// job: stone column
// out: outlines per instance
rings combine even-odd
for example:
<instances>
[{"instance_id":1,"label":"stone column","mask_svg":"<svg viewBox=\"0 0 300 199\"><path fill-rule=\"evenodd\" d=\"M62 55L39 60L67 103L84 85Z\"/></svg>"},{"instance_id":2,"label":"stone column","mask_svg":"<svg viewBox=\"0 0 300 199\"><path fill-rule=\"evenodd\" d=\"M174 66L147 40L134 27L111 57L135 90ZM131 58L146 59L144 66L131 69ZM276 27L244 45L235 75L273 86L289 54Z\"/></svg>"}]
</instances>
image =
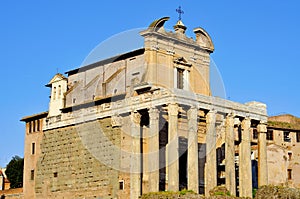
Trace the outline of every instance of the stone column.
<instances>
[{"instance_id":1,"label":"stone column","mask_svg":"<svg viewBox=\"0 0 300 199\"><path fill-rule=\"evenodd\" d=\"M152 107L149 111L149 119L150 119L148 139L149 141L148 148L149 150L147 155L148 157L148 162L149 182L149 192L158 192L159 190L159 113L158 109Z\"/></svg>"},{"instance_id":2,"label":"stone column","mask_svg":"<svg viewBox=\"0 0 300 199\"><path fill-rule=\"evenodd\" d=\"M167 173L167 182L168 190L171 191L178 191L179 189L179 155L178 148L179 150L178 143L178 108L179 108L177 104L169 104L168 107L168 142L166 150L167 162L167 169L166 167Z\"/></svg>"},{"instance_id":3,"label":"stone column","mask_svg":"<svg viewBox=\"0 0 300 199\"><path fill-rule=\"evenodd\" d=\"M240 197L248 197L252 198L252 175L251 156L251 144L250 139L251 141L250 134L251 134L250 129L251 125L251 121L249 118L245 118L242 122L241 126L242 128L242 133L240 146L239 151L239 193Z\"/></svg>"},{"instance_id":4,"label":"stone column","mask_svg":"<svg viewBox=\"0 0 300 199\"><path fill-rule=\"evenodd\" d=\"M141 129L140 124L140 119L141 117L139 113L135 111L131 113L131 137L132 141L131 152L131 163L130 167L131 171L130 176L130 198L133 199L137 199L141 194L141 150L140 133Z\"/></svg>"},{"instance_id":5,"label":"stone column","mask_svg":"<svg viewBox=\"0 0 300 199\"><path fill-rule=\"evenodd\" d=\"M267 125L262 123L257 126L258 138L258 186L268 185L268 174L267 155L267 146L266 137L267 129Z\"/></svg>"},{"instance_id":6,"label":"stone column","mask_svg":"<svg viewBox=\"0 0 300 199\"><path fill-rule=\"evenodd\" d=\"M217 186L217 177L216 148L216 131L215 127L216 123L216 114L214 111L210 111L206 116L206 126L207 124L206 131L206 155L205 176L205 195L209 196L209 191L215 187Z\"/></svg>"},{"instance_id":7,"label":"stone column","mask_svg":"<svg viewBox=\"0 0 300 199\"><path fill-rule=\"evenodd\" d=\"M198 111L196 107L192 107L187 111L188 123L188 164L188 190L191 190L195 192L195 193L199 193L199 185L198 164L198 119L197 121L198 115Z\"/></svg>"},{"instance_id":8,"label":"stone column","mask_svg":"<svg viewBox=\"0 0 300 199\"><path fill-rule=\"evenodd\" d=\"M231 195L236 196L236 184L235 165L235 141L234 122L234 118L232 115L228 115L226 118L225 137L225 174L226 184L226 188L230 191Z\"/></svg>"}]
</instances>

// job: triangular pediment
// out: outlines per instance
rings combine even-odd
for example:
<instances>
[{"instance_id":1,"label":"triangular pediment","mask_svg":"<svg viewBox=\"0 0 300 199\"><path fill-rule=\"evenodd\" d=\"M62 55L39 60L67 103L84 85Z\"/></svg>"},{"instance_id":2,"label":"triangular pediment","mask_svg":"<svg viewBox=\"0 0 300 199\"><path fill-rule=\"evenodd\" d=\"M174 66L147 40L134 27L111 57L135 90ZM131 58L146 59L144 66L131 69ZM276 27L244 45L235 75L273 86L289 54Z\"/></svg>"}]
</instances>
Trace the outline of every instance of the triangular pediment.
<instances>
[{"instance_id":1,"label":"triangular pediment","mask_svg":"<svg viewBox=\"0 0 300 199\"><path fill-rule=\"evenodd\" d=\"M57 82L63 80L67 80L67 78L61 74L59 73L55 75L46 86L48 87L52 87L50 86L55 82Z\"/></svg>"},{"instance_id":2,"label":"triangular pediment","mask_svg":"<svg viewBox=\"0 0 300 199\"><path fill-rule=\"evenodd\" d=\"M179 57L174 59L174 63L181 65L187 66L191 66L193 64L188 63L186 59L183 57Z\"/></svg>"}]
</instances>

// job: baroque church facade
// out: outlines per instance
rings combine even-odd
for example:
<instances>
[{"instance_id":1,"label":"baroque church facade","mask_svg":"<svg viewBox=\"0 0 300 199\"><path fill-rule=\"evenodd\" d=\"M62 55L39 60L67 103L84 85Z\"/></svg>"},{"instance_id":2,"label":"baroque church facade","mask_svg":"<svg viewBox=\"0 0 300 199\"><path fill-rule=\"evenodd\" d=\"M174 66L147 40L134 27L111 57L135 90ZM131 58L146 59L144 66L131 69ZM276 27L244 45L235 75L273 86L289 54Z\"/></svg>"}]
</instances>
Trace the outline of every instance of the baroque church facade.
<instances>
[{"instance_id":1,"label":"baroque church facade","mask_svg":"<svg viewBox=\"0 0 300 199\"><path fill-rule=\"evenodd\" d=\"M257 102L243 104L212 96L210 86L210 55L214 50L214 45L208 33L202 28L194 28L195 40L186 36L186 27L180 19L174 27L174 32L167 32L163 26L169 18L165 17L151 23L149 28L139 33L144 39L144 47L66 72L67 77L57 73L46 86L51 89L49 111L21 118L26 123L24 179L24 198L130 198L135 199L144 193L162 191L176 191L184 189L192 190L197 193L208 195L215 186L224 184L231 194L243 197L252 197L253 176L257 176L257 186L268 184L267 144L267 112L265 104ZM257 137L257 171L254 172L251 157L252 134L255 130Z\"/></svg>"}]
</instances>

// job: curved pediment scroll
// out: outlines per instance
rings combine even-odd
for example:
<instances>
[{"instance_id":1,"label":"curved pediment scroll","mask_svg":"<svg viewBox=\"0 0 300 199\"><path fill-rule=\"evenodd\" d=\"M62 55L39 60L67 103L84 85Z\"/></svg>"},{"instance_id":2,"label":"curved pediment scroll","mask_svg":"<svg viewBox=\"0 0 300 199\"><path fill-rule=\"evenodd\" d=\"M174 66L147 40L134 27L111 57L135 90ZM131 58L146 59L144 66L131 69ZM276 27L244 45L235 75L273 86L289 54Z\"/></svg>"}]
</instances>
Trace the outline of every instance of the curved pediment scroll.
<instances>
[{"instance_id":1,"label":"curved pediment scroll","mask_svg":"<svg viewBox=\"0 0 300 199\"><path fill-rule=\"evenodd\" d=\"M195 27L194 32L196 36L196 42L203 48L211 52L215 51L214 50L214 46L211 38L207 32L202 28L198 27L200 28L196 28Z\"/></svg>"},{"instance_id":2,"label":"curved pediment scroll","mask_svg":"<svg viewBox=\"0 0 300 199\"><path fill-rule=\"evenodd\" d=\"M169 17L164 17L159 19L158 19L154 21L150 24L148 28L151 29L155 30L153 31L157 31L162 28L163 28L165 22L169 20L171 18Z\"/></svg>"}]
</instances>

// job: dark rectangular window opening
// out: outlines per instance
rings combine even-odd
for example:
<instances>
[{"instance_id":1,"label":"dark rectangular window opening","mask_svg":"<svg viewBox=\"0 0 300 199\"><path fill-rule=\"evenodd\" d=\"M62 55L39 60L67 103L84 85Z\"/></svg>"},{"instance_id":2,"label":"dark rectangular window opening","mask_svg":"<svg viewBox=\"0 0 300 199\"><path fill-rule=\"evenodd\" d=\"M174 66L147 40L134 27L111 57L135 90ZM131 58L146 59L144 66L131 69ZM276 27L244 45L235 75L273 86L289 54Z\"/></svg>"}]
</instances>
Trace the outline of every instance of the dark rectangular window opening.
<instances>
[{"instance_id":1,"label":"dark rectangular window opening","mask_svg":"<svg viewBox=\"0 0 300 199\"><path fill-rule=\"evenodd\" d=\"M288 157L289 159L287 160L291 161L292 159L292 152L288 152Z\"/></svg>"},{"instance_id":2,"label":"dark rectangular window opening","mask_svg":"<svg viewBox=\"0 0 300 199\"><path fill-rule=\"evenodd\" d=\"M267 130L267 134L266 139L269 140L273 140L274 139L273 136L273 130Z\"/></svg>"},{"instance_id":3,"label":"dark rectangular window opening","mask_svg":"<svg viewBox=\"0 0 300 199\"><path fill-rule=\"evenodd\" d=\"M253 129L253 139L256 140L258 139L258 134L257 129Z\"/></svg>"},{"instance_id":4,"label":"dark rectangular window opening","mask_svg":"<svg viewBox=\"0 0 300 199\"><path fill-rule=\"evenodd\" d=\"M56 172L52 173L54 174L54 178L57 178L58 177L58 173Z\"/></svg>"},{"instance_id":5,"label":"dark rectangular window opening","mask_svg":"<svg viewBox=\"0 0 300 199\"><path fill-rule=\"evenodd\" d=\"M284 131L284 141L287 142L291 142L290 133L289 131Z\"/></svg>"},{"instance_id":6,"label":"dark rectangular window opening","mask_svg":"<svg viewBox=\"0 0 300 199\"><path fill-rule=\"evenodd\" d=\"M300 132L297 132L296 134L296 138L297 142L300 142Z\"/></svg>"},{"instance_id":7,"label":"dark rectangular window opening","mask_svg":"<svg viewBox=\"0 0 300 199\"><path fill-rule=\"evenodd\" d=\"M124 180L120 180L119 183L119 190L124 190Z\"/></svg>"},{"instance_id":8,"label":"dark rectangular window opening","mask_svg":"<svg viewBox=\"0 0 300 199\"><path fill-rule=\"evenodd\" d=\"M183 89L184 80L183 75L184 77L184 70L179 68L177 68L177 88L179 89Z\"/></svg>"},{"instance_id":9,"label":"dark rectangular window opening","mask_svg":"<svg viewBox=\"0 0 300 199\"><path fill-rule=\"evenodd\" d=\"M289 169L287 170L288 174L288 180L291 180L292 178L292 169Z\"/></svg>"},{"instance_id":10,"label":"dark rectangular window opening","mask_svg":"<svg viewBox=\"0 0 300 199\"><path fill-rule=\"evenodd\" d=\"M35 132L36 130L36 125L35 121L32 121L31 124L31 132Z\"/></svg>"},{"instance_id":11,"label":"dark rectangular window opening","mask_svg":"<svg viewBox=\"0 0 300 199\"><path fill-rule=\"evenodd\" d=\"M41 121L37 120L37 125L36 123L37 127L38 128L36 128L39 133L40 129L40 122Z\"/></svg>"},{"instance_id":12,"label":"dark rectangular window opening","mask_svg":"<svg viewBox=\"0 0 300 199\"><path fill-rule=\"evenodd\" d=\"M29 133L32 133L32 123L30 122L28 123L29 127Z\"/></svg>"},{"instance_id":13,"label":"dark rectangular window opening","mask_svg":"<svg viewBox=\"0 0 300 199\"><path fill-rule=\"evenodd\" d=\"M31 170L30 179L33 180L34 180L34 170Z\"/></svg>"},{"instance_id":14,"label":"dark rectangular window opening","mask_svg":"<svg viewBox=\"0 0 300 199\"><path fill-rule=\"evenodd\" d=\"M32 143L32 155L35 154L35 143Z\"/></svg>"}]
</instances>

